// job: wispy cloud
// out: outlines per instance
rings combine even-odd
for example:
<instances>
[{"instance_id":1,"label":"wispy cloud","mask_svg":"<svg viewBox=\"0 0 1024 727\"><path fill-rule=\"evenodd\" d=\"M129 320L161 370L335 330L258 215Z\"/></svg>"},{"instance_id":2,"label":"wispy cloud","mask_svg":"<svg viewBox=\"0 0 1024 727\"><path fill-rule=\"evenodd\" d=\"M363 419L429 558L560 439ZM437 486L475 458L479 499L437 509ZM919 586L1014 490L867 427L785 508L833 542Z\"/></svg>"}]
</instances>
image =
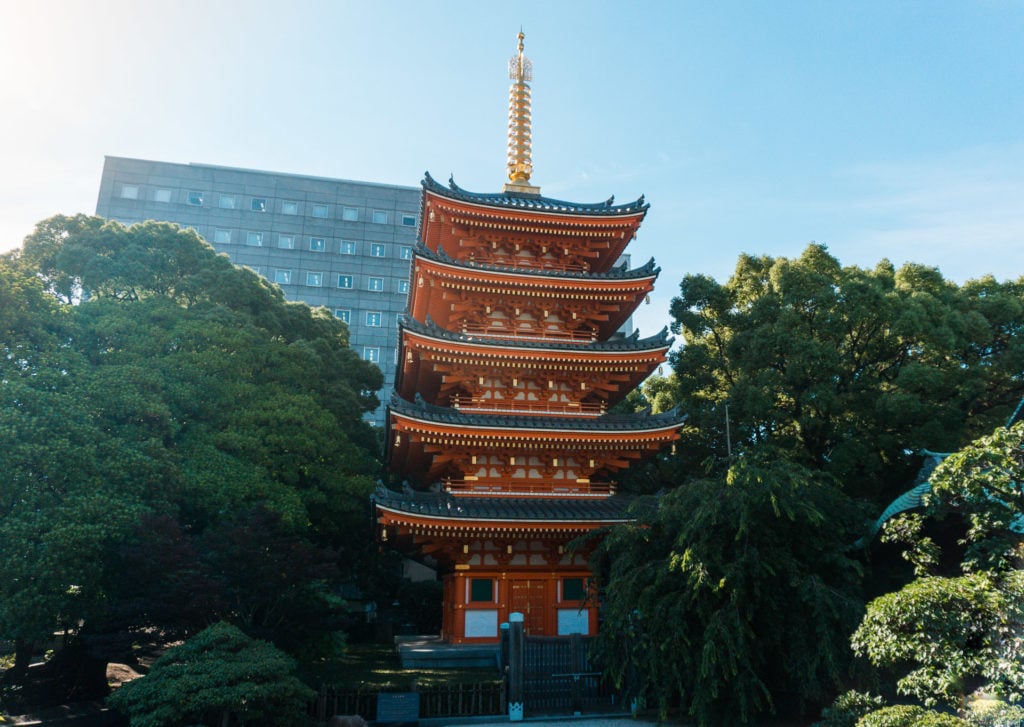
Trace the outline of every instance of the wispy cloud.
<instances>
[{"instance_id":1,"label":"wispy cloud","mask_svg":"<svg viewBox=\"0 0 1024 727\"><path fill-rule=\"evenodd\" d=\"M1024 144L1016 143L999 146L976 147L926 161L865 164L845 171L845 178L860 191L850 196L844 215L858 216L861 222L851 225L843 237L830 243L834 250L852 253L857 261L887 257L897 263L908 260L939 266L947 277L960 281L990 273L1004 279L1024 275Z\"/></svg>"}]
</instances>

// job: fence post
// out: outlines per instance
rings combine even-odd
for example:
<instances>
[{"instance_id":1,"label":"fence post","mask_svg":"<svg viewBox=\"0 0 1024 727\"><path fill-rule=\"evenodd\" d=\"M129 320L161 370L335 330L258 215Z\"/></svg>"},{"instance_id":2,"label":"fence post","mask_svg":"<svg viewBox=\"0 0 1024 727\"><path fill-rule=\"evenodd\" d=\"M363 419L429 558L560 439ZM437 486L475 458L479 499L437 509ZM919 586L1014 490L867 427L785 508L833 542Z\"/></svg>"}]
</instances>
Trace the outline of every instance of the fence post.
<instances>
[{"instance_id":1,"label":"fence post","mask_svg":"<svg viewBox=\"0 0 1024 727\"><path fill-rule=\"evenodd\" d=\"M509 718L512 722L522 721L524 714L524 617L522 613L514 612L509 615L509 696L508 700Z\"/></svg>"},{"instance_id":2,"label":"fence post","mask_svg":"<svg viewBox=\"0 0 1024 727\"><path fill-rule=\"evenodd\" d=\"M577 633L570 636L570 640L571 660L570 658L571 669L578 670L573 679L572 692L572 703L571 708L574 715L580 715L582 712L581 672L588 670L584 658L581 635Z\"/></svg>"}]
</instances>

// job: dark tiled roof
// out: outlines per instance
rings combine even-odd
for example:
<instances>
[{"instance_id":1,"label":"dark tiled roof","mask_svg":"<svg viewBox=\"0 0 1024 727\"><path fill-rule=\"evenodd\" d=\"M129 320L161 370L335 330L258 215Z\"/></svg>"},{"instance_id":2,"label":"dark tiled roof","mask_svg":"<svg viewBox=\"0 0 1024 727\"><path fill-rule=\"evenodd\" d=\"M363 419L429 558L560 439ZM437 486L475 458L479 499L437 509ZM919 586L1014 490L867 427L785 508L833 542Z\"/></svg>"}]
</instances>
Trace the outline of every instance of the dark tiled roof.
<instances>
[{"instance_id":1,"label":"dark tiled roof","mask_svg":"<svg viewBox=\"0 0 1024 727\"><path fill-rule=\"evenodd\" d=\"M393 392L389 409L398 413L435 422L467 426L493 427L508 429L520 429L524 428L546 430L641 432L662 429L672 425L682 425L686 418L677 408L658 414L643 413L633 414L606 414L596 418L531 416L527 415L471 414L453 408L436 406L428 403L417 393L415 403L410 403Z\"/></svg>"},{"instance_id":2,"label":"dark tiled roof","mask_svg":"<svg viewBox=\"0 0 1024 727\"><path fill-rule=\"evenodd\" d=\"M597 499L552 497L484 497L456 496L443 492L411 492L399 493L379 486L372 499L379 505L413 515L432 517L450 517L462 520L499 520L580 522L632 520L627 511L633 499L620 495Z\"/></svg>"},{"instance_id":3,"label":"dark tiled roof","mask_svg":"<svg viewBox=\"0 0 1024 727\"><path fill-rule=\"evenodd\" d=\"M471 269L501 272L514 272L534 276L540 276L554 278L588 279L592 280L644 278L653 275L657 276L660 272L660 268L656 267L653 257L641 267L630 269L626 263L612 268L605 273L571 272L529 268L518 268L511 266L501 266L454 259L441 248L434 252L420 241L415 248L415 253L420 256L435 261Z\"/></svg>"},{"instance_id":4,"label":"dark tiled roof","mask_svg":"<svg viewBox=\"0 0 1024 727\"><path fill-rule=\"evenodd\" d=\"M643 196L633 202L618 205L614 205L614 196L600 203L578 203L552 199L537 195L509 192L489 193L476 193L465 190L456 185L452 177L447 188L441 185L426 171L422 185L424 189L452 199L501 208L554 213L575 214L604 215L613 216L647 211L649 207Z\"/></svg>"},{"instance_id":5,"label":"dark tiled roof","mask_svg":"<svg viewBox=\"0 0 1024 727\"><path fill-rule=\"evenodd\" d=\"M675 338L670 336L667 325L656 335L644 338L639 338L639 331L634 331L632 335L615 337L606 341L583 344L569 342L535 341L512 339L493 340L450 331L439 326L428 316L426 323L422 323L406 314L399 319L401 327L417 333L454 342L480 344L506 348L529 348L555 350L582 350L599 352L624 351L641 351L671 346Z\"/></svg>"}]
</instances>

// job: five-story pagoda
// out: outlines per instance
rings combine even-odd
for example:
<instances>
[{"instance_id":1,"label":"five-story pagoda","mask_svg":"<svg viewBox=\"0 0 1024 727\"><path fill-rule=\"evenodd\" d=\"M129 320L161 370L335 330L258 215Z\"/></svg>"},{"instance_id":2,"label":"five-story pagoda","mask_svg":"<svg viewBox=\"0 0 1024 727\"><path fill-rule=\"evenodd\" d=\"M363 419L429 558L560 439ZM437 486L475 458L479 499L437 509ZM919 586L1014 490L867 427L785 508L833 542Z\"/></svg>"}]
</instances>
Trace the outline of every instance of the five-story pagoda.
<instances>
[{"instance_id":1,"label":"five-story pagoda","mask_svg":"<svg viewBox=\"0 0 1024 727\"><path fill-rule=\"evenodd\" d=\"M652 261L634 270L617 263L648 212L646 202L580 204L544 198L530 182L530 68L520 32L518 52L511 60L508 182L499 194L480 194L438 184L427 174L423 182L420 240L413 256L408 314L400 326L399 368L388 416L388 460L391 471L404 481L401 493L383 489L374 496L380 538L439 569L444 584L443 637L453 643L495 641L510 612L523 612L526 632L537 635L595 634L598 625L586 548L570 549L568 544L593 530L628 520L625 498L615 494L614 474L678 438L679 415L613 415L606 412L664 361L671 341L665 330L651 339L618 332L651 291L658 272Z\"/></svg>"}]
</instances>

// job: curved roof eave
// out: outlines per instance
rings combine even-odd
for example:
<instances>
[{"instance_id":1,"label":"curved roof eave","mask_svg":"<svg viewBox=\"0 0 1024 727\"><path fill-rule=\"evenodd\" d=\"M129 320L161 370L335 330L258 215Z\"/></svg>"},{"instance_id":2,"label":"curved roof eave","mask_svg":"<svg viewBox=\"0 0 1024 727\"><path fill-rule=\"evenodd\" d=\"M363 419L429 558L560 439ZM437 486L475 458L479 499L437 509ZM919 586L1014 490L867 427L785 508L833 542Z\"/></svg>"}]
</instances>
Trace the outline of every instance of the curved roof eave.
<instances>
[{"instance_id":1,"label":"curved roof eave","mask_svg":"<svg viewBox=\"0 0 1024 727\"><path fill-rule=\"evenodd\" d=\"M626 264L612 268L605 273L576 272L503 266L458 260L453 258L441 248L436 251L432 250L421 241L416 244L414 251L416 255L430 261L467 270L475 270L505 274L514 274L521 277L535 277L547 279L622 280L650 278L656 278L662 270L656 266L653 256L646 264L636 268L628 268Z\"/></svg>"},{"instance_id":2,"label":"curved roof eave","mask_svg":"<svg viewBox=\"0 0 1024 727\"><path fill-rule=\"evenodd\" d=\"M389 408L391 412L428 423L522 432L531 431L556 432L561 431L605 433L611 432L636 433L665 431L682 426L687 417L676 409L656 414L606 414L596 418L544 417L467 413L460 410L430 404L417 394L415 403L408 402L393 392Z\"/></svg>"},{"instance_id":3,"label":"curved roof eave","mask_svg":"<svg viewBox=\"0 0 1024 727\"><path fill-rule=\"evenodd\" d=\"M615 205L613 196L604 202L592 203L576 203L535 195L511 192L487 193L476 193L460 188L451 177L447 188L433 179L429 172L425 172L422 184L423 189L447 198L496 208L570 215L615 216L645 214L650 207L642 194L636 201Z\"/></svg>"},{"instance_id":4,"label":"curved roof eave","mask_svg":"<svg viewBox=\"0 0 1024 727\"><path fill-rule=\"evenodd\" d=\"M635 331L629 336L590 343L582 347L577 343L568 342L503 339L491 339L450 331L439 326L428 315L425 323L420 322L411 316L406 315L399 318L399 328L428 337L449 342L486 347L495 347L552 351L567 351L639 353L650 351L660 351L671 347L675 340L670 334L667 326L653 336L639 338L639 331Z\"/></svg>"}]
</instances>

